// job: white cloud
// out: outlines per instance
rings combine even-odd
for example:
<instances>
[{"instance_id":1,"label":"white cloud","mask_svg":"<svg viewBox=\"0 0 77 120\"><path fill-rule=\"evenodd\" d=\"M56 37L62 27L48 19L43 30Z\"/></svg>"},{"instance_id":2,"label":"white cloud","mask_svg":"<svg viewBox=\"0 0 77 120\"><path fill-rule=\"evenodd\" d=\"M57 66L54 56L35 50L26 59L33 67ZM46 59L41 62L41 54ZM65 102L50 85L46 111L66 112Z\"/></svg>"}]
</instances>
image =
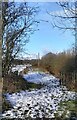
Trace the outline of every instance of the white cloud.
<instances>
[{"instance_id":1,"label":"white cloud","mask_svg":"<svg viewBox=\"0 0 77 120\"><path fill-rule=\"evenodd\" d=\"M57 10L59 11L53 11L49 12L49 15L58 16L66 17L68 16L71 17L69 16L74 16L75 14L68 10L63 10L65 11L61 10Z\"/></svg>"}]
</instances>

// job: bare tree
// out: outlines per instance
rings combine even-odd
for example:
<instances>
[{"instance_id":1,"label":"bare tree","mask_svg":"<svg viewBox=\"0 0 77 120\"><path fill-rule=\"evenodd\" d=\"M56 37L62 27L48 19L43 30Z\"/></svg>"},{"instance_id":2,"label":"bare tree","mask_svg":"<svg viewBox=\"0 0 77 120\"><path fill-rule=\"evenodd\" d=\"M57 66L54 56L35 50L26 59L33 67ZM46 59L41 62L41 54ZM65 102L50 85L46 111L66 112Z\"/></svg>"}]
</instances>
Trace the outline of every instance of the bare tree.
<instances>
[{"instance_id":1,"label":"bare tree","mask_svg":"<svg viewBox=\"0 0 77 120\"><path fill-rule=\"evenodd\" d=\"M54 17L54 19L52 21L52 23L53 27L57 27L58 29L66 31L67 30L68 30L72 31L75 37L75 48L74 46L75 51L74 49L75 52L74 56L75 56L73 60L73 62L76 64L73 65L73 69L75 72L75 88L77 88L77 0L73 1L74 2L68 1L67 0L63 2L59 2L57 3L61 8L63 10L57 13L52 13L54 14L50 13L50 16L51 14L52 18ZM76 102L77 100L77 95L76 97ZM72 62L71 64L73 64ZM66 66L68 66L67 64ZM77 105L76 106L77 108Z\"/></svg>"},{"instance_id":2,"label":"bare tree","mask_svg":"<svg viewBox=\"0 0 77 120\"><path fill-rule=\"evenodd\" d=\"M56 27L62 30L62 29L65 30L76 30L76 16L77 12L76 8L77 10L76 5L77 3L75 2L70 2L66 0L66 3L65 1L63 2L57 2L56 4L60 7L62 8L58 11L49 13L49 12L47 13L53 17L51 18L54 18L52 22L53 27Z\"/></svg>"},{"instance_id":3,"label":"bare tree","mask_svg":"<svg viewBox=\"0 0 77 120\"><path fill-rule=\"evenodd\" d=\"M28 5L30 4L23 2L24 3L19 2L21 3L9 2L11 3L7 2L3 2L2 5L2 16L3 22L2 29L3 31L2 40L3 38L2 43L2 57L3 63L2 61L3 75L8 74L8 70L9 72L14 59L23 51L24 51L24 47L28 41L31 34L33 34L36 29L35 30L35 26L36 26L38 22L35 20L35 16L38 12L38 7L33 6L33 7Z\"/></svg>"},{"instance_id":4,"label":"bare tree","mask_svg":"<svg viewBox=\"0 0 77 120\"><path fill-rule=\"evenodd\" d=\"M75 48L74 52L75 50L75 56L76 60L75 58L76 66L76 72L77 70L77 1L74 2L65 0L66 1L62 2L61 1L56 3L61 9L60 10L56 12L52 12L50 13L48 12L49 15L53 17L50 18L52 18L51 23L54 28L56 27L57 28L60 30L63 30L65 33L66 30L70 30L73 34L75 37L75 45L74 50Z\"/></svg>"}]
</instances>

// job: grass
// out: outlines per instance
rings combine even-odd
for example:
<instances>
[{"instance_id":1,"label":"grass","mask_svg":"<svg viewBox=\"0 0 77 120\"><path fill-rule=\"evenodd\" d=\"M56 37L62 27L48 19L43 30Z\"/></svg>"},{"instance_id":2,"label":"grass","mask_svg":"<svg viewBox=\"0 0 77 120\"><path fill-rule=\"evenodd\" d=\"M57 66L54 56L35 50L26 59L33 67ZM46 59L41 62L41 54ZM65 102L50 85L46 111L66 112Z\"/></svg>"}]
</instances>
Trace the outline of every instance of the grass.
<instances>
[{"instance_id":1,"label":"grass","mask_svg":"<svg viewBox=\"0 0 77 120\"><path fill-rule=\"evenodd\" d=\"M55 114L56 119L57 117L61 117L62 119L63 120L68 120L71 116L72 115L77 116L77 107L76 109L77 101L75 100L67 100L69 101L60 102L58 110ZM61 112L61 116L60 114Z\"/></svg>"},{"instance_id":2,"label":"grass","mask_svg":"<svg viewBox=\"0 0 77 120\"><path fill-rule=\"evenodd\" d=\"M20 92L22 90L29 90L29 91L33 89L39 89L44 86L40 84L31 83L26 80L23 78L21 77L23 76L20 76L12 74L13 75L8 75L3 78L3 85L2 98L2 112L6 110L8 110L13 107L11 105L9 102L8 100L7 102L5 95L3 94L10 93L10 94L13 93Z\"/></svg>"},{"instance_id":3,"label":"grass","mask_svg":"<svg viewBox=\"0 0 77 120\"><path fill-rule=\"evenodd\" d=\"M2 100L3 98L2 103L2 113L5 111L9 110L13 107L12 106L9 101L6 100L5 96L3 96Z\"/></svg>"},{"instance_id":4,"label":"grass","mask_svg":"<svg viewBox=\"0 0 77 120\"><path fill-rule=\"evenodd\" d=\"M19 91L23 90L27 90L31 88L31 89L34 88L41 89L39 88L44 87L40 84L38 84L29 82L23 78L21 77L23 76L18 75L20 76L16 75L12 74L14 75L9 75L4 77L3 80L3 94L8 92L9 93L21 92Z\"/></svg>"},{"instance_id":5,"label":"grass","mask_svg":"<svg viewBox=\"0 0 77 120\"><path fill-rule=\"evenodd\" d=\"M3 82L3 94L8 93L13 93L18 92L22 90L30 90L34 88L37 89L41 89L39 88L44 87L40 84L30 83L25 80L24 81L24 77L23 79L22 76L13 75L9 75L9 76L4 77ZM70 117L70 115L69 113L67 118L66 116L67 112L70 111L70 113L74 113L74 111L77 115L77 111L75 105L77 105L77 101L73 100L69 100L69 101L60 102L59 106L60 106L57 112L56 114L55 112L55 119L53 120L68 120L68 117ZM2 111L4 111L12 108L11 104L7 101L6 100L4 94L3 96ZM63 113L62 113L60 117L59 112L60 112L63 111ZM4 120L6 119L1 119ZM45 120L45 118L43 119Z\"/></svg>"}]
</instances>

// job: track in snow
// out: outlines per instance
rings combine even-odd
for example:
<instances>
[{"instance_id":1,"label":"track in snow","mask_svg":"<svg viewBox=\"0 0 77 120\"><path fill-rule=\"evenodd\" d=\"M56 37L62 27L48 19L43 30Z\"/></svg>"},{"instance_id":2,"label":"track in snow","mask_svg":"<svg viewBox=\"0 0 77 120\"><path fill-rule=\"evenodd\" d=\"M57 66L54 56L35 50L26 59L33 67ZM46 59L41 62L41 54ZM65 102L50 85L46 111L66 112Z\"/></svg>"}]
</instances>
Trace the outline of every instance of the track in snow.
<instances>
[{"instance_id":1,"label":"track in snow","mask_svg":"<svg viewBox=\"0 0 77 120\"><path fill-rule=\"evenodd\" d=\"M24 75L22 76L30 82L38 83L38 84L40 83L45 85L44 87L39 90L37 89L31 91L25 90L27 91L22 91L18 93L10 94L9 93L6 95L8 100L10 101L13 106L13 109L6 111L5 112L3 115L4 118L20 118L25 119L29 117L33 118L37 118L37 117L41 118L45 117L48 118L52 118L56 117L54 115L58 109L60 101L71 100L75 99L75 93L73 92L67 91L66 87L62 86L62 88L59 84L59 80L53 76L48 74L46 74L42 72L41 73L37 72L31 72L33 73L29 72L31 73L26 74L28 75Z\"/></svg>"}]
</instances>

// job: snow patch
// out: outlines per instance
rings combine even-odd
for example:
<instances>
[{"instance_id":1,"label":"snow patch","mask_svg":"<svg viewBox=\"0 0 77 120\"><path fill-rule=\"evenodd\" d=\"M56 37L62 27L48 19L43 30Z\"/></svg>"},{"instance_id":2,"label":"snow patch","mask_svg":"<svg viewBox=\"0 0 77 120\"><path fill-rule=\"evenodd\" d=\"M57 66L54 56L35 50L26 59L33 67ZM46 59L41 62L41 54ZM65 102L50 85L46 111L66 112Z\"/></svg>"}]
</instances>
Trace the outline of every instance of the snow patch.
<instances>
[{"instance_id":1,"label":"snow patch","mask_svg":"<svg viewBox=\"0 0 77 120\"><path fill-rule=\"evenodd\" d=\"M60 102L63 101L74 100L75 98L75 92L73 92L67 91L66 87L64 86L60 86L59 84L59 80L53 76L48 74L46 74L42 72L41 73L37 72L30 72L27 74L22 76L24 77L24 78L30 82L39 83L44 84L44 87L38 90L39 89L36 89L31 91L25 90L27 91L22 91L18 93L9 94L9 93L6 95L8 100L12 103L13 107L11 110L7 111L4 112L3 117L5 118L9 117L7 118L20 118L25 119L29 117L33 118L37 118L37 117L41 118L45 117L46 118L53 118L55 117L54 114L58 109L59 105Z\"/></svg>"}]
</instances>

